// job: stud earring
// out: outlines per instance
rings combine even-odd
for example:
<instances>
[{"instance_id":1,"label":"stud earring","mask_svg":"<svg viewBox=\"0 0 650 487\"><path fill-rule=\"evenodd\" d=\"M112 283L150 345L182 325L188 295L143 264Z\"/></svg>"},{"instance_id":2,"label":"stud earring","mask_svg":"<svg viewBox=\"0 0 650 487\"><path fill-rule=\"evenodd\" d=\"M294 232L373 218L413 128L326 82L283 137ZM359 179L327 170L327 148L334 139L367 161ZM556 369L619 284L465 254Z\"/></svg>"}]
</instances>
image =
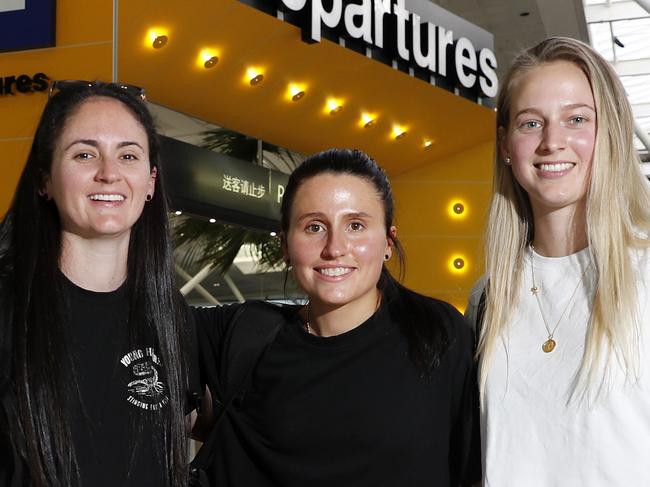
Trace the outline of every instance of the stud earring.
<instances>
[{"instance_id":1,"label":"stud earring","mask_svg":"<svg viewBox=\"0 0 650 487\"><path fill-rule=\"evenodd\" d=\"M390 259L390 255L389 254L385 254L384 259L386 261L388 261Z\"/></svg>"},{"instance_id":2,"label":"stud earring","mask_svg":"<svg viewBox=\"0 0 650 487\"><path fill-rule=\"evenodd\" d=\"M504 162L505 162L506 165L511 165L511 159L508 157L506 157Z\"/></svg>"},{"instance_id":3,"label":"stud earring","mask_svg":"<svg viewBox=\"0 0 650 487\"><path fill-rule=\"evenodd\" d=\"M146 199L147 202L151 201L153 196L151 194L147 194L145 199Z\"/></svg>"}]
</instances>

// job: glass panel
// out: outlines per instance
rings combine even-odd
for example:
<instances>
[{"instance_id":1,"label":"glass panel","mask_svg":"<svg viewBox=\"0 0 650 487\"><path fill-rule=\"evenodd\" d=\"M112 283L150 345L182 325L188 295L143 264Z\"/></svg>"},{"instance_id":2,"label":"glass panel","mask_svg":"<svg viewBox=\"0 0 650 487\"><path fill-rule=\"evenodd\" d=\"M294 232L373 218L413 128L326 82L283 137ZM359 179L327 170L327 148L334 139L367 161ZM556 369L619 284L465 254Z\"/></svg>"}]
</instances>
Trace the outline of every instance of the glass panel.
<instances>
[{"instance_id":1,"label":"glass panel","mask_svg":"<svg viewBox=\"0 0 650 487\"><path fill-rule=\"evenodd\" d=\"M650 116L646 117L640 117L636 118L637 121L644 130L644 131L650 135ZM634 139L635 150L643 152L647 152L647 150L638 137L635 134Z\"/></svg>"},{"instance_id":2,"label":"glass panel","mask_svg":"<svg viewBox=\"0 0 650 487\"><path fill-rule=\"evenodd\" d=\"M632 105L646 103L650 104L650 74L643 74L645 75L629 76L622 76L621 80L628 95L629 100Z\"/></svg>"},{"instance_id":3,"label":"glass panel","mask_svg":"<svg viewBox=\"0 0 650 487\"><path fill-rule=\"evenodd\" d=\"M590 34L592 46L607 60L611 62L614 60L613 55L613 43L611 35L610 24L609 22L602 22L600 23L595 23L589 24Z\"/></svg>"},{"instance_id":4,"label":"glass panel","mask_svg":"<svg viewBox=\"0 0 650 487\"><path fill-rule=\"evenodd\" d=\"M617 60L620 61L650 58L650 17L637 19L612 22L613 34L624 46L616 45L615 47Z\"/></svg>"}]
</instances>

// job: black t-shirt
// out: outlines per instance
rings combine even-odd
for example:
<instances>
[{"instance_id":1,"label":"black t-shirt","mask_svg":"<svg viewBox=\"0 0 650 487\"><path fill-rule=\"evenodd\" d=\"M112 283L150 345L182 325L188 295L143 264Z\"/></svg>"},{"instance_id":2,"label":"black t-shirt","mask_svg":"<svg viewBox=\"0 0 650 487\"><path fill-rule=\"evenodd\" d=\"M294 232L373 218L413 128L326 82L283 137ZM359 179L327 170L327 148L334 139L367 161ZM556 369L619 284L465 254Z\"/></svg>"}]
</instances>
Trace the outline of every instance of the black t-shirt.
<instances>
[{"instance_id":1,"label":"black t-shirt","mask_svg":"<svg viewBox=\"0 0 650 487\"><path fill-rule=\"evenodd\" d=\"M68 347L74 365L79 394L71 394L67 411L83 487L148 486L165 486L163 432L155 420L168 413L168 390L154 336L134 345L130 344L128 322L128 305L124 285L115 291L103 293L84 290L63 277L68 308Z\"/></svg>"},{"instance_id":2,"label":"black t-shirt","mask_svg":"<svg viewBox=\"0 0 650 487\"><path fill-rule=\"evenodd\" d=\"M459 313L444 303L444 312L430 320L442 321L454 340L430 379L423 378L409 357L407 341L391 318L385 304L366 322L344 334L327 338L306 334L296 309L289 312L276 338L267 349L253 375L251 388L242 402L236 402L218 429L213 464L208 475L217 486L277 486L281 487L382 486L416 487L457 485L468 456L478 459L478 445L471 444L477 414L471 332ZM223 307L194 309L193 313L197 325L203 379L219 397L219 363L225 334L237 305Z\"/></svg>"}]
</instances>

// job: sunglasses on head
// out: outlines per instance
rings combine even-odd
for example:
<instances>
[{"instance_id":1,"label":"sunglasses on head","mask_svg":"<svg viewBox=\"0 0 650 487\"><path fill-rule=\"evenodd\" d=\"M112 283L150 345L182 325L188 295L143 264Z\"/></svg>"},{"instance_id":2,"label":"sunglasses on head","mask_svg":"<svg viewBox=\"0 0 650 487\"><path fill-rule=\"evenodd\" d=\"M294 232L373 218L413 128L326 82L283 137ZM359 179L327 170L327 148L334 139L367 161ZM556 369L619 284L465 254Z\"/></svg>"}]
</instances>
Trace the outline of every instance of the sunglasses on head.
<instances>
[{"instance_id":1,"label":"sunglasses on head","mask_svg":"<svg viewBox=\"0 0 650 487\"><path fill-rule=\"evenodd\" d=\"M80 89L88 87L99 86L103 85L121 89L143 100L146 100L146 94L145 89L134 85L119 83L108 83L95 81L75 80L57 80L50 83L48 94L48 98L52 98L56 93L70 89Z\"/></svg>"}]
</instances>

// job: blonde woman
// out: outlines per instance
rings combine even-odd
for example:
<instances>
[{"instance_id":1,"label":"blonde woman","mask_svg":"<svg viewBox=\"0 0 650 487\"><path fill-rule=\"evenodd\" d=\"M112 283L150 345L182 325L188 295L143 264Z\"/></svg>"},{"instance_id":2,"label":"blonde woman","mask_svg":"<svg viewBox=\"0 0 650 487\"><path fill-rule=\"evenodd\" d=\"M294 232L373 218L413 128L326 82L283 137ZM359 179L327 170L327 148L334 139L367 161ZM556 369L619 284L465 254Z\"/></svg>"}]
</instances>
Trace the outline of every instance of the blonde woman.
<instances>
[{"instance_id":1,"label":"blonde woman","mask_svg":"<svg viewBox=\"0 0 650 487\"><path fill-rule=\"evenodd\" d=\"M486 275L470 296L469 319L480 327L480 377L484 455L484 482L486 486L650 486L650 319L650 253L649 249L650 196L633 143L633 117L625 92L612 67L588 45L572 39L550 38L518 56L503 80L497 104L498 150L486 242Z\"/></svg>"}]
</instances>

